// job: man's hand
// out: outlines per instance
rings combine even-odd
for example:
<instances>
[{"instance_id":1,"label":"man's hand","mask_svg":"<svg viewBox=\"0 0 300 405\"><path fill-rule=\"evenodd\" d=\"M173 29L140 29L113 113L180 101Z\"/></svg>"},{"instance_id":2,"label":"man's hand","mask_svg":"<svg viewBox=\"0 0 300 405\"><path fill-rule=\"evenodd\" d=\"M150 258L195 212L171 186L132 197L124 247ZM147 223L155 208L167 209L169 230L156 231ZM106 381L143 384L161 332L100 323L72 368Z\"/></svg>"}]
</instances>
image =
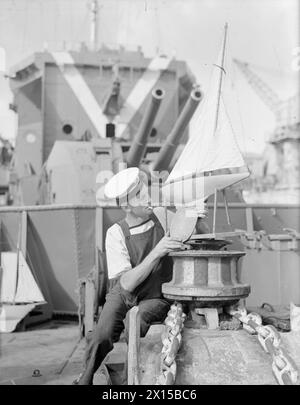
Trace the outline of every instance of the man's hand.
<instances>
[{"instance_id":1,"label":"man's hand","mask_svg":"<svg viewBox=\"0 0 300 405\"><path fill-rule=\"evenodd\" d=\"M125 272L121 275L120 282L121 286L126 290L131 292L146 279L158 263L161 258L172 251L190 249L191 247L184 244L180 241L174 238L171 238L167 233L154 248L145 258L141 263L134 268Z\"/></svg>"},{"instance_id":2,"label":"man's hand","mask_svg":"<svg viewBox=\"0 0 300 405\"><path fill-rule=\"evenodd\" d=\"M186 245L179 240L171 237L167 234L167 235L163 237L153 250L152 253L156 258L161 258L167 254L173 251L180 250L185 250L190 248L190 247Z\"/></svg>"}]
</instances>

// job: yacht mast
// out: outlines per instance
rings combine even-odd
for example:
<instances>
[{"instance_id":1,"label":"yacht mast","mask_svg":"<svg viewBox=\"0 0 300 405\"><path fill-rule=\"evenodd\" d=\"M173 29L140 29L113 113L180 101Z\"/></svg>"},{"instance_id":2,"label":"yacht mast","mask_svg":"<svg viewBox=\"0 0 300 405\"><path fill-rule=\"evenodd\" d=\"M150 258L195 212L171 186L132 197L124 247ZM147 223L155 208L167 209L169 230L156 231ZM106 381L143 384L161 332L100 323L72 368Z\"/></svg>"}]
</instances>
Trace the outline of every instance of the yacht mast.
<instances>
[{"instance_id":1,"label":"yacht mast","mask_svg":"<svg viewBox=\"0 0 300 405\"><path fill-rule=\"evenodd\" d=\"M218 121L220 105L221 94L223 75L225 73L224 66L225 53L226 41L227 37L228 23L225 23L224 30L223 44L222 47L221 66L217 65L214 65L218 67L219 67L220 71L219 82L217 98L217 104L216 111L215 124L213 134L215 136L218 125ZM217 189L215 189L214 196L213 217L213 234L215 234L216 230L216 224L217 202ZM227 203L226 199L225 190L223 194L226 207L227 207ZM229 222L228 217L229 219L227 208L226 208L227 219Z\"/></svg>"},{"instance_id":2,"label":"yacht mast","mask_svg":"<svg viewBox=\"0 0 300 405\"><path fill-rule=\"evenodd\" d=\"M219 84L218 89L217 103L216 114L214 130L213 134L215 135L217 128L218 124L218 120L220 105L221 92L222 86L223 74L225 73L224 66L225 53L226 41L227 37L228 23L225 23L224 30L224 35L222 49L221 66L217 65L214 65L220 68Z\"/></svg>"}]
</instances>

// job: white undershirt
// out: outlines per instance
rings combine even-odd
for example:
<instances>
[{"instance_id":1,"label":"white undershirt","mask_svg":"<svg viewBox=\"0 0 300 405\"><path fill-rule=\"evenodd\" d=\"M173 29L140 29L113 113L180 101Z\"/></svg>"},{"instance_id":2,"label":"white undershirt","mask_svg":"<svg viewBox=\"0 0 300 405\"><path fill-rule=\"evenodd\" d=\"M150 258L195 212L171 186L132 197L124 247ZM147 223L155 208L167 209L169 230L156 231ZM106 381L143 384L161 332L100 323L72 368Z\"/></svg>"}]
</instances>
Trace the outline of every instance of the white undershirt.
<instances>
[{"instance_id":1,"label":"white undershirt","mask_svg":"<svg viewBox=\"0 0 300 405\"><path fill-rule=\"evenodd\" d=\"M107 230L105 245L107 262L108 278L111 279L116 277L122 273L131 269L132 269L129 253L126 246L125 237L121 228L118 223L116 223ZM158 207L153 210L153 211L160 221L164 229L169 228L171 218L174 214L168 210L167 217L167 222L166 220L165 209ZM145 232L150 229L154 226L154 223L150 218L149 221L138 226L134 227L130 229L130 235L136 235Z\"/></svg>"}]
</instances>

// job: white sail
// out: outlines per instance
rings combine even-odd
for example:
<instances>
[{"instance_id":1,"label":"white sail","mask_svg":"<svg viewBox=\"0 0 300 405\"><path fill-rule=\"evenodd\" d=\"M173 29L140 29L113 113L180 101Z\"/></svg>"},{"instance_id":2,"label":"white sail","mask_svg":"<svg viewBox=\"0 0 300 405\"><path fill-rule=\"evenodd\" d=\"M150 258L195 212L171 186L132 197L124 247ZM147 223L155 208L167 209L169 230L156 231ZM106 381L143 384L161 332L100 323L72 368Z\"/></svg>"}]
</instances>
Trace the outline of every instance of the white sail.
<instances>
[{"instance_id":1,"label":"white sail","mask_svg":"<svg viewBox=\"0 0 300 405\"><path fill-rule=\"evenodd\" d=\"M21 320L24 318L35 308L36 304L26 303L28 304L20 304L16 305L8 304L2 304L0 308L0 333L10 333L14 331Z\"/></svg>"},{"instance_id":2,"label":"white sail","mask_svg":"<svg viewBox=\"0 0 300 405\"><path fill-rule=\"evenodd\" d=\"M221 63L213 67L210 90L205 98L202 108L197 110L192 124L190 138L183 151L166 181L162 189L164 199L166 203L172 203L178 206L188 205L194 201L203 201L216 190L220 190L246 178L250 174L240 151L236 140L221 96L220 87L220 74L224 75L224 71Z\"/></svg>"},{"instance_id":3,"label":"white sail","mask_svg":"<svg viewBox=\"0 0 300 405\"><path fill-rule=\"evenodd\" d=\"M14 252L1 252L1 261L2 273L1 282L0 299L0 303L6 302L7 303L11 303L13 302L16 290L17 276L17 254Z\"/></svg>"},{"instance_id":4,"label":"white sail","mask_svg":"<svg viewBox=\"0 0 300 405\"><path fill-rule=\"evenodd\" d=\"M45 302L45 299L31 272L31 271L21 251L19 253L13 252L3 252L1 253L2 279L0 295L0 302L5 303L19 304L20 303L30 303L37 302L35 303ZM17 260L19 260L19 264L17 267Z\"/></svg>"},{"instance_id":5,"label":"white sail","mask_svg":"<svg viewBox=\"0 0 300 405\"><path fill-rule=\"evenodd\" d=\"M23 252L19 252L19 260L18 279L17 292L16 290L15 302L19 303L30 302L45 302L45 299L37 283L34 278L28 265L22 253Z\"/></svg>"}]
</instances>

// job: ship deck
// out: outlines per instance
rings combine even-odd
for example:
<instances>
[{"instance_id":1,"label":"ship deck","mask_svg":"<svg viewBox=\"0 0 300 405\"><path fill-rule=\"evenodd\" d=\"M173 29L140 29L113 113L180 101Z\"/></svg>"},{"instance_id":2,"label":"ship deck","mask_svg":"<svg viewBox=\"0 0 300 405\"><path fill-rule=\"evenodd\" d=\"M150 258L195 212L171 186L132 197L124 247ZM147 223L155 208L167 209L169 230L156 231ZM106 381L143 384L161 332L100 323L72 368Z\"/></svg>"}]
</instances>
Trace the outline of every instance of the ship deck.
<instances>
[{"instance_id":1,"label":"ship deck","mask_svg":"<svg viewBox=\"0 0 300 405\"><path fill-rule=\"evenodd\" d=\"M79 375L82 369L85 345L85 339L79 337L78 323L62 320L53 320L30 328L24 332L9 333L0 335L0 385L70 385ZM272 378L271 358L258 343L256 337L243 331L221 331L221 333L202 330L202 340L208 339L212 333L214 344L210 351L210 359L218 359L220 347L225 347L226 358L235 358L236 354L230 340L227 347L224 340L224 335L238 334L239 339L244 339L246 344L240 346L242 357L247 360L245 366L249 368L262 365L255 362L256 357L265 359L263 369L259 369L267 382L261 384L277 384L273 376ZM150 372L149 382L152 378L152 369L157 361L151 360L154 354L155 340L158 330L162 325L154 325L149 331L146 337L142 339L142 346L148 350L143 356L149 358L140 360L145 379ZM300 371L300 332L286 332L280 333L282 342ZM106 362L115 367L115 373L120 375L120 368L124 364L127 346L122 338L120 342L116 343L112 352L107 355ZM99 369L94 378L94 385L108 385L105 375ZM208 366L213 367L213 373L206 373L206 384L215 384L216 373L215 366L209 362ZM234 385L234 372L229 383ZM260 384L259 380L255 379L255 384ZM246 379L242 384L247 384Z\"/></svg>"},{"instance_id":2,"label":"ship deck","mask_svg":"<svg viewBox=\"0 0 300 405\"><path fill-rule=\"evenodd\" d=\"M75 322L55 320L28 329L24 332L5 333L0 335L0 385L71 385L81 372L84 357L85 339L80 339L78 326ZM120 342L116 344L113 351L109 354L111 363L120 363L124 361L125 349L125 343ZM99 385L105 385L106 381L102 373L98 373L94 382Z\"/></svg>"}]
</instances>

